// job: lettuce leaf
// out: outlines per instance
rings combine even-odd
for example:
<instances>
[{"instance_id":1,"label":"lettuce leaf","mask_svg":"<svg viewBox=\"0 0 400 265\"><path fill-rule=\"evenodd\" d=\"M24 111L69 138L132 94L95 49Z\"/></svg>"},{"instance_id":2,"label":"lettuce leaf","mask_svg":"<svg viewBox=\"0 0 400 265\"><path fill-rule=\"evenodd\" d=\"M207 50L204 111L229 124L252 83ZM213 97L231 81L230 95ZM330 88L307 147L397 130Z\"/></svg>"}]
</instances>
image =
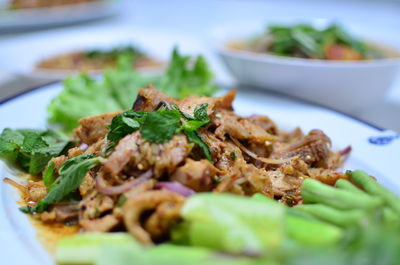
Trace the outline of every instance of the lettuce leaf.
<instances>
[{"instance_id":1,"label":"lettuce leaf","mask_svg":"<svg viewBox=\"0 0 400 265\"><path fill-rule=\"evenodd\" d=\"M184 56L179 53L177 49L173 50L168 68L164 74L157 76L143 76L132 68L132 57L127 56L119 57L117 68L105 70L101 79L97 80L90 77L86 74L82 74L78 76L69 77L64 80L64 88L62 92L52 100L48 107L49 121L52 123L60 124L67 132L78 126L78 120L83 117L124 109L129 109L136 98L139 89L146 87L150 84L173 97L178 98L182 98L192 94L204 96L210 96L218 89L213 83L213 76L204 57L198 55L194 60L189 56Z\"/></svg>"}]
</instances>

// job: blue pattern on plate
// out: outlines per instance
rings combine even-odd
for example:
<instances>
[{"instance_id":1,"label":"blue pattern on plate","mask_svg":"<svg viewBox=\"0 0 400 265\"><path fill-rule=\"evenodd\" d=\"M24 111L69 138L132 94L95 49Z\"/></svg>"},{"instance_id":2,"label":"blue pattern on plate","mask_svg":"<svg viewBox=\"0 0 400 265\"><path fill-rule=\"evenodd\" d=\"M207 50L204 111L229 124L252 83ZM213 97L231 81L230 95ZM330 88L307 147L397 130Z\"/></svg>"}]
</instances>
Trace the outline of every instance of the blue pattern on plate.
<instances>
[{"instance_id":1,"label":"blue pattern on plate","mask_svg":"<svg viewBox=\"0 0 400 265\"><path fill-rule=\"evenodd\" d=\"M386 136L381 136L369 137L368 140L369 143L377 145L385 145L390 144L393 140L398 139L400 138L400 135L390 135Z\"/></svg>"}]
</instances>

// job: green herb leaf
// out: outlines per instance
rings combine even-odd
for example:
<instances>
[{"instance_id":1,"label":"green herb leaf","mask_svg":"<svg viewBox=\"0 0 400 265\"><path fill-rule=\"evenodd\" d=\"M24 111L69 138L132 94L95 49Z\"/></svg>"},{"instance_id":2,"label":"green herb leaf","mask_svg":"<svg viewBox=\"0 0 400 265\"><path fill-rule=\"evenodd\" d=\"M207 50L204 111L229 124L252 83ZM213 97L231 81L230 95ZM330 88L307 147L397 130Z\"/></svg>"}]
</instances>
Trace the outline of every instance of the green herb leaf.
<instances>
[{"instance_id":1,"label":"green herb leaf","mask_svg":"<svg viewBox=\"0 0 400 265\"><path fill-rule=\"evenodd\" d=\"M209 117L207 113L208 104L203 104L195 108L194 113L194 118L197 120L204 122L206 124L208 124L210 121Z\"/></svg>"},{"instance_id":2,"label":"green herb leaf","mask_svg":"<svg viewBox=\"0 0 400 265\"><path fill-rule=\"evenodd\" d=\"M20 167L31 174L36 175L41 173L51 158L60 155L71 143L62 136L52 131L32 130L27 129L13 130L5 128L0 136L0 159L4 160L11 165L16 165Z\"/></svg>"},{"instance_id":3,"label":"green herb leaf","mask_svg":"<svg viewBox=\"0 0 400 265\"><path fill-rule=\"evenodd\" d=\"M49 193L34 207L20 209L23 211L31 213L34 212L42 212L46 210L51 204L57 203L65 199L69 195L76 190L77 190L87 172L100 164L100 158L92 155L82 155L73 158L65 162L59 170L59 178L50 186Z\"/></svg>"},{"instance_id":4,"label":"green herb leaf","mask_svg":"<svg viewBox=\"0 0 400 265\"><path fill-rule=\"evenodd\" d=\"M188 138L189 141L194 143L198 145L202 150L206 158L211 161L212 159L212 157L208 146L200 137L196 131L189 130L185 130L185 133Z\"/></svg>"},{"instance_id":5,"label":"green herb leaf","mask_svg":"<svg viewBox=\"0 0 400 265\"><path fill-rule=\"evenodd\" d=\"M44 185L48 188L53 184L56 179L55 171L56 171L55 163L53 161L49 161L47 168L44 172L43 175L43 181Z\"/></svg>"},{"instance_id":6,"label":"green herb leaf","mask_svg":"<svg viewBox=\"0 0 400 265\"><path fill-rule=\"evenodd\" d=\"M200 106L195 108L193 117L180 111L177 106L173 106L173 110L163 109L146 113L130 110L119 115L114 118L110 126L110 131L107 136L107 139L111 141L110 143L118 142L124 136L137 130L140 130L141 136L150 142L163 143L170 140L173 136L175 134L183 130L187 136L189 141L194 143L202 149L204 154L207 159L211 160L211 155L208 147L198 135L197 130L201 127L208 125L210 121L207 112L207 104L203 104ZM102 153L106 155L110 152L109 148Z\"/></svg>"},{"instance_id":7,"label":"green herb leaf","mask_svg":"<svg viewBox=\"0 0 400 265\"><path fill-rule=\"evenodd\" d=\"M139 129L141 124L142 122L143 124L145 114L140 112L135 112L131 110L120 114L113 118L112 122L110 126L110 131L108 135L107 134L107 139L111 141L119 141L122 137Z\"/></svg>"},{"instance_id":8,"label":"green herb leaf","mask_svg":"<svg viewBox=\"0 0 400 265\"><path fill-rule=\"evenodd\" d=\"M175 110L162 110L160 111L150 112L146 114L146 117L143 123L142 127L140 131L143 138L151 142L160 143L166 142L171 139L174 134L179 131L181 125L180 124L181 115L179 111Z\"/></svg>"},{"instance_id":9,"label":"green herb leaf","mask_svg":"<svg viewBox=\"0 0 400 265\"><path fill-rule=\"evenodd\" d=\"M352 36L347 32L338 24L333 24L322 30L306 24L297 24L290 26L270 25L268 28L267 33L273 40L267 45L266 50L278 55L322 59L326 59L326 49L329 45L342 44L356 51L364 57L362 58L369 58L375 49L369 46L365 43ZM251 45L256 45L258 44L257 40Z\"/></svg>"}]
</instances>

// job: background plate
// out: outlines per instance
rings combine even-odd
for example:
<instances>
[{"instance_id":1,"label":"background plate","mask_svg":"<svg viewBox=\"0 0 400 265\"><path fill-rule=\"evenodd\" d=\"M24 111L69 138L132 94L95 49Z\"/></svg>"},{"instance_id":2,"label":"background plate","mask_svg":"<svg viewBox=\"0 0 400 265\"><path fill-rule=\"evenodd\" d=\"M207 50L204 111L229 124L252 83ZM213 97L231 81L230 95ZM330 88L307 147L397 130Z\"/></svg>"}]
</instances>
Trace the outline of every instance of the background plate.
<instances>
[{"instance_id":1,"label":"background plate","mask_svg":"<svg viewBox=\"0 0 400 265\"><path fill-rule=\"evenodd\" d=\"M105 1L92 2L61 6L57 7L14 10L8 10L6 9L0 10L0 32L11 32L41 28L59 26L84 22L98 19L112 16L119 12L119 2L116 0L103 0Z\"/></svg>"}]
</instances>

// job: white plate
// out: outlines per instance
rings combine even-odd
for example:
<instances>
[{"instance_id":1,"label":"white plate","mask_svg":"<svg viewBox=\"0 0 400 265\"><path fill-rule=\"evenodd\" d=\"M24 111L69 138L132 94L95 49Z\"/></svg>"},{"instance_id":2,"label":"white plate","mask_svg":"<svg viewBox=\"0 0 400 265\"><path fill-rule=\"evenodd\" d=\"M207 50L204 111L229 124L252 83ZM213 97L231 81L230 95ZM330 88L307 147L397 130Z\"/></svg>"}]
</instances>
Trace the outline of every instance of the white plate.
<instances>
[{"instance_id":1,"label":"white plate","mask_svg":"<svg viewBox=\"0 0 400 265\"><path fill-rule=\"evenodd\" d=\"M103 1L83 3L56 7L10 10L5 9L0 11L0 32L8 32L20 30L28 30L47 27L51 27L77 23L94 20L111 16L116 14L119 10L119 5L118 1L110 0L103 0Z\"/></svg>"},{"instance_id":2,"label":"white plate","mask_svg":"<svg viewBox=\"0 0 400 265\"><path fill-rule=\"evenodd\" d=\"M398 171L398 166L400 154L400 138L392 132L381 130L342 114L323 108L310 105L275 95L254 91L250 93L239 92L234 105L237 112L242 115L263 114L270 116L282 129L292 129L299 126L305 131L317 128L324 130L331 138L335 149L340 149L352 144L353 151L345 166L346 169L363 169L377 177L379 181L396 192L400 194L400 181ZM0 182L0 251L1 263L9 265L16 264L53 264L50 256L42 247L35 236L35 232L28 220L26 215L18 211L18 206L15 201L19 198L16 190L4 182ZM59 83L43 87L4 102L0 106L0 130L6 127L15 128L44 128L46 124L46 105L61 89L61 85ZM12 177L16 174L11 171L4 164L0 164L0 178ZM381 144L386 140L386 144Z\"/></svg>"},{"instance_id":3,"label":"white plate","mask_svg":"<svg viewBox=\"0 0 400 265\"><path fill-rule=\"evenodd\" d=\"M119 45L130 44L136 45L151 56L162 61L167 61L174 46L179 46L181 53L196 54L202 49L197 41L178 33L147 29L140 29L133 27L103 27L100 29L93 29L87 28L65 31L46 31L42 33L32 33L20 37L2 41L0 52L0 68L14 73L25 74L32 74L41 77L62 78L71 73L70 72L55 70L35 71L35 65L41 60L49 57L79 50L98 48L108 49Z\"/></svg>"},{"instance_id":4,"label":"white plate","mask_svg":"<svg viewBox=\"0 0 400 265\"><path fill-rule=\"evenodd\" d=\"M213 31L217 42L217 51L227 68L236 79L242 84L251 85L305 99L334 108L339 108L344 111L351 112L362 110L368 107L381 105L389 89L399 77L400 58L388 58L364 61L338 61L316 60L278 56L270 54L263 54L241 50L234 50L226 46L233 41L243 41L253 38L258 31L262 33L262 23L256 26L244 23L239 26L221 27ZM396 43L396 41L386 42L378 37L382 34L375 29L364 25L350 24L343 27L351 33L383 46L391 47L398 57L400 49L388 43ZM306 22L324 28L332 22L321 19L311 19ZM292 25L305 20L287 20L280 22L284 25ZM274 21L267 24L275 24L280 21ZM391 32L387 28L382 31ZM394 31L389 35L395 35Z\"/></svg>"}]
</instances>

